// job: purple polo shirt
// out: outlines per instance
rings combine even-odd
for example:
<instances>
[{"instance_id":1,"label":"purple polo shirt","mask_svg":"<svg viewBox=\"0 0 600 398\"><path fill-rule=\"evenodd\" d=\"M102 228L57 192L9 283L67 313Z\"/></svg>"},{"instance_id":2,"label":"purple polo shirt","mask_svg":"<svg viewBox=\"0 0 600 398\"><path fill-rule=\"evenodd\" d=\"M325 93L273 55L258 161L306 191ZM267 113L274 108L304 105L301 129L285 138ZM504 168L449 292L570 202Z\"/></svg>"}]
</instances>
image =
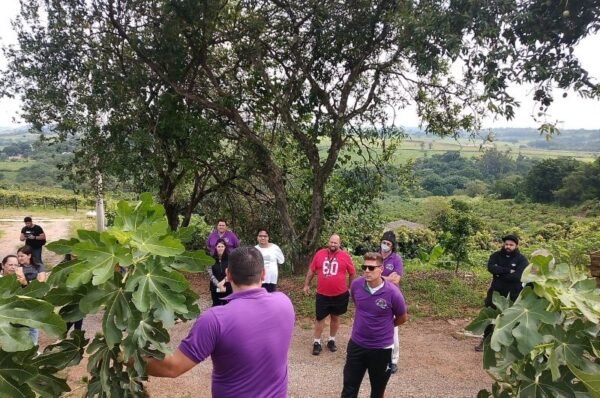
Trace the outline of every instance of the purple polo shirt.
<instances>
[{"instance_id":1,"label":"purple polo shirt","mask_svg":"<svg viewBox=\"0 0 600 398\"><path fill-rule=\"evenodd\" d=\"M189 334L180 344L179 350L197 364L210 356L213 363L212 386L212 396L221 398L236 397L287 398L288 372L288 354L293 332L295 317L293 306L288 297L281 292L269 293L261 288L232 293L226 299L230 301L226 306L213 307L205 311L193 326Z\"/></svg>"},{"instance_id":2,"label":"purple polo shirt","mask_svg":"<svg viewBox=\"0 0 600 398\"><path fill-rule=\"evenodd\" d=\"M350 292L355 305L355 318L352 330L351 340L360 346L367 349L379 349L392 346L394 338L394 319L403 316L407 311L407 307L403 296L398 287L391 283L384 281L384 286L373 294L371 294L367 287L365 277L360 277L353 281Z\"/></svg>"},{"instance_id":3,"label":"purple polo shirt","mask_svg":"<svg viewBox=\"0 0 600 398\"><path fill-rule=\"evenodd\" d=\"M399 276L403 276L404 269L403 268L403 261L401 256L395 252L392 252L388 257L384 259L383 266L384 264L382 275L384 276L388 276L395 271Z\"/></svg>"},{"instance_id":4,"label":"purple polo shirt","mask_svg":"<svg viewBox=\"0 0 600 398\"><path fill-rule=\"evenodd\" d=\"M217 240L221 238L225 240L227 248L229 252L238 247L239 247L240 243L239 239L234 232L228 230L220 237L218 230L213 230L207 239L206 244L207 249L209 250L209 254L213 256L216 254L216 248Z\"/></svg>"}]
</instances>

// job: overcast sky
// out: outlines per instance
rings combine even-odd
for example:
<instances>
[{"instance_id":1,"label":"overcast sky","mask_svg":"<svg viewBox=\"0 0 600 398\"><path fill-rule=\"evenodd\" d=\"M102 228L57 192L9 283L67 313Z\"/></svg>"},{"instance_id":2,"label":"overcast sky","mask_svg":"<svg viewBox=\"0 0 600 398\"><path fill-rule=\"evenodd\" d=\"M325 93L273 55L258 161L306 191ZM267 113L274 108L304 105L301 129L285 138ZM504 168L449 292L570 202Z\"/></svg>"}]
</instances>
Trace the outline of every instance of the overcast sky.
<instances>
[{"instance_id":1,"label":"overcast sky","mask_svg":"<svg viewBox=\"0 0 600 398\"><path fill-rule=\"evenodd\" d=\"M550 114L544 121L550 122L559 121L559 128L568 129L584 128L589 129L600 129L600 102L586 99L579 98L575 93L569 93L566 98L561 97L562 92L557 92L553 106L550 110ZM516 112L516 116L511 122L503 119L486 121L486 127L538 127L540 123L531 116L537 114L537 109L531 99L532 87L515 86L511 90L522 105ZM584 67L589 71L591 76L600 78L600 35L596 35L581 42L576 49L576 53ZM0 16L0 43L4 45L15 42L16 38L9 21L18 13L19 0L2 0L2 12ZM17 117L20 106L19 101L11 99L0 99L0 126L9 126L16 123L12 120ZM398 112L397 124L404 126L418 126L419 122L413 109L409 108ZM0 54L0 66L4 67L5 61L2 54Z\"/></svg>"}]
</instances>

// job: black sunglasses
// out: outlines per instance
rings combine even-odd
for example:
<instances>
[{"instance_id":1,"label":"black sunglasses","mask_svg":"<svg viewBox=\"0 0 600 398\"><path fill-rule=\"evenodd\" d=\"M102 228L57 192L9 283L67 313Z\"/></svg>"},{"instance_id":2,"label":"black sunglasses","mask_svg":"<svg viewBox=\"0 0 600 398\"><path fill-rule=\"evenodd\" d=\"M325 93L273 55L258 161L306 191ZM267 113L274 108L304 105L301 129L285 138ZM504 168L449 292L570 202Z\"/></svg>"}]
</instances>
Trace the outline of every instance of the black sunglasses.
<instances>
[{"instance_id":1,"label":"black sunglasses","mask_svg":"<svg viewBox=\"0 0 600 398\"><path fill-rule=\"evenodd\" d=\"M377 268L381 266L379 265L375 266L367 265L362 265L361 267L363 271L370 270L368 271L373 271Z\"/></svg>"}]
</instances>

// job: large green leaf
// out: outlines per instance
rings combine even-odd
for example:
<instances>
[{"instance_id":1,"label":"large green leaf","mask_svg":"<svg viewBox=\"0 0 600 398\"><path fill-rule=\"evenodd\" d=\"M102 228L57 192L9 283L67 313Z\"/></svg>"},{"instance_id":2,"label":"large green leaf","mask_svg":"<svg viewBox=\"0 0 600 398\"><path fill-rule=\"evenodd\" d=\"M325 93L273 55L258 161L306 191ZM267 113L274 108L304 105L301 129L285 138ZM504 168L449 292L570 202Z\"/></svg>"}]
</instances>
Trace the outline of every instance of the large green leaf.
<instances>
[{"instance_id":1,"label":"large green leaf","mask_svg":"<svg viewBox=\"0 0 600 398\"><path fill-rule=\"evenodd\" d=\"M30 348L32 343L30 338L25 338L23 332L24 328L17 326L22 325L43 330L50 335L56 337L62 336L66 330L66 325L59 315L54 312L54 307L46 301L23 296L16 296L16 297L5 299L0 299L0 344L3 350L10 352L18 351Z\"/></svg>"},{"instance_id":2,"label":"large green leaf","mask_svg":"<svg viewBox=\"0 0 600 398\"><path fill-rule=\"evenodd\" d=\"M585 280L581 280L565 289L561 289L557 294L562 305L568 308L575 307L591 322L595 324L600 323L600 295L597 291L595 278L589 278Z\"/></svg>"},{"instance_id":3,"label":"large green leaf","mask_svg":"<svg viewBox=\"0 0 600 398\"><path fill-rule=\"evenodd\" d=\"M121 342L123 331L127 329L132 329L137 322L138 317L133 304L131 301L131 295L120 289L115 292L113 299L109 301L106 307L103 319L103 329L107 344L111 347L117 345Z\"/></svg>"},{"instance_id":4,"label":"large green leaf","mask_svg":"<svg viewBox=\"0 0 600 398\"><path fill-rule=\"evenodd\" d=\"M71 331L70 338L62 340L57 343L47 346L42 354L33 358L30 362L34 367L50 370L54 372L79 364L83 356L84 349L89 340L84 338L84 332L77 330Z\"/></svg>"},{"instance_id":5,"label":"large green leaf","mask_svg":"<svg viewBox=\"0 0 600 398\"><path fill-rule=\"evenodd\" d=\"M185 248L179 240L169 235L164 235L164 231L160 232L153 230L152 226L145 226L137 229L130 243L134 245L141 254L148 254L165 257L171 257L179 255L185 251Z\"/></svg>"},{"instance_id":6,"label":"large green leaf","mask_svg":"<svg viewBox=\"0 0 600 398\"><path fill-rule=\"evenodd\" d=\"M582 369L573 366L569 366L569 368L578 379L584 384L587 389L589 393L591 398L600 398L600 365L587 361L586 366Z\"/></svg>"},{"instance_id":7,"label":"large green leaf","mask_svg":"<svg viewBox=\"0 0 600 398\"><path fill-rule=\"evenodd\" d=\"M167 264L171 267L177 270L187 272L203 272L206 268L214 263L214 259L203 251L187 251L175 256L174 260Z\"/></svg>"},{"instance_id":8,"label":"large green leaf","mask_svg":"<svg viewBox=\"0 0 600 398\"><path fill-rule=\"evenodd\" d=\"M61 255L65 255L71 253L74 245L80 241L76 238L72 238L68 240L63 239L49 243L46 246L47 249L57 254Z\"/></svg>"},{"instance_id":9,"label":"large green leaf","mask_svg":"<svg viewBox=\"0 0 600 398\"><path fill-rule=\"evenodd\" d=\"M530 288L524 289L514 305L504 310L497 320L494 332L491 339L491 347L496 351L500 351L501 346L507 346L511 345L516 337L519 351L524 355L530 352L534 346L542 342L543 337L539 332L539 328L542 323L553 325L559 322L560 318L560 314L553 312L547 311L548 301L537 297Z\"/></svg>"},{"instance_id":10,"label":"large green leaf","mask_svg":"<svg viewBox=\"0 0 600 398\"><path fill-rule=\"evenodd\" d=\"M552 373L553 379L557 380L560 376L559 367L569 364L573 366L582 366L582 361L587 348L589 345L589 337L583 332L584 326L580 321L577 324L573 325L567 330L556 326L549 328L544 332L549 340L553 341L554 346L549 355L548 362Z\"/></svg>"},{"instance_id":11,"label":"large green leaf","mask_svg":"<svg viewBox=\"0 0 600 398\"><path fill-rule=\"evenodd\" d=\"M35 394L31 388L26 383L32 379L38 374L34 366L27 364L21 364L14 361L15 357L13 353L0 350L0 397L13 398L35 398ZM30 351L35 352L35 347Z\"/></svg>"},{"instance_id":12,"label":"large green leaf","mask_svg":"<svg viewBox=\"0 0 600 398\"><path fill-rule=\"evenodd\" d=\"M150 262L146 265L138 265L134 273L127 281L126 290L133 293L133 301L138 310L142 312L148 312L155 301L157 301L170 308L180 313L184 314L190 311L186 305L186 297L183 293L188 287L188 281L179 273L174 271L168 272L164 271L161 266L159 261Z\"/></svg>"},{"instance_id":13,"label":"large green leaf","mask_svg":"<svg viewBox=\"0 0 600 398\"><path fill-rule=\"evenodd\" d=\"M132 259L131 254L109 235L105 232L103 236L106 241L96 244L92 242L82 242L75 245L73 251L80 259L86 261L75 265L67 279L67 287L74 288L87 283L92 279L93 285L99 285L106 282L113 276L115 265L127 266L132 263Z\"/></svg>"},{"instance_id":14,"label":"large green leaf","mask_svg":"<svg viewBox=\"0 0 600 398\"><path fill-rule=\"evenodd\" d=\"M532 367L527 367L524 372L520 375L519 379L522 380L517 395L520 398L576 398L573 390L567 381L561 379L553 381L549 373L543 373L538 376Z\"/></svg>"},{"instance_id":15,"label":"large green leaf","mask_svg":"<svg viewBox=\"0 0 600 398\"><path fill-rule=\"evenodd\" d=\"M45 282L41 282L37 280L34 280L30 282L29 281L28 285L19 292L20 295L26 296L34 298L43 298L46 294L50 288Z\"/></svg>"},{"instance_id":16,"label":"large green leaf","mask_svg":"<svg viewBox=\"0 0 600 398\"><path fill-rule=\"evenodd\" d=\"M68 277L74 269L73 268L84 261L78 259L65 262L61 263L55 266L50 274L46 283L51 287L64 287L67 285L67 281Z\"/></svg>"},{"instance_id":17,"label":"large green leaf","mask_svg":"<svg viewBox=\"0 0 600 398\"><path fill-rule=\"evenodd\" d=\"M8 298L14 296L18 292L20 292L22 288L21 284L17 281L16 275L6 275L0 278L0 298Z\"/></svg>"},{"instance_id":18,"label":"large green leaf","mask_svg":"<svg viewBox=\"0 0 600 398\"><path fill-rule=\"evenodd\" d=\"M489 307L485 307L481 309L477 317L470 324L465 327L465 329L474 333L481 334L484 332L487 326L493 323L500 311L496 309Z\"/></svg>"}]
</instances>

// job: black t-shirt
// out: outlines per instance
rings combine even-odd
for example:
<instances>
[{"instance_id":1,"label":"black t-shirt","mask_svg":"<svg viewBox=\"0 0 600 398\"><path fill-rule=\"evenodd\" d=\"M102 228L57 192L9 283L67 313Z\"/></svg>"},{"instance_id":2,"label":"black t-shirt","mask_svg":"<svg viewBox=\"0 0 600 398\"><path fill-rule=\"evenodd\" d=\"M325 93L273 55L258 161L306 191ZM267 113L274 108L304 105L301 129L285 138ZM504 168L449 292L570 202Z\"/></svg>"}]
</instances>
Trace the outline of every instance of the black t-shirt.
<instances>
[{"instance_id":1,"label":"black t-shirt","mask_svg":"<svg viewBox=\"0 0 600 398\"><path fill-rule=\"evenodd\" d=\"M30 229L26 226L22 228L21 233L26 236L31 235L36 237L44 233L43 229L37 225L33 225ZM25 244L33 248L38 248L44 246L47 240L26 239Z\"/></svg>"}]
</instances>

